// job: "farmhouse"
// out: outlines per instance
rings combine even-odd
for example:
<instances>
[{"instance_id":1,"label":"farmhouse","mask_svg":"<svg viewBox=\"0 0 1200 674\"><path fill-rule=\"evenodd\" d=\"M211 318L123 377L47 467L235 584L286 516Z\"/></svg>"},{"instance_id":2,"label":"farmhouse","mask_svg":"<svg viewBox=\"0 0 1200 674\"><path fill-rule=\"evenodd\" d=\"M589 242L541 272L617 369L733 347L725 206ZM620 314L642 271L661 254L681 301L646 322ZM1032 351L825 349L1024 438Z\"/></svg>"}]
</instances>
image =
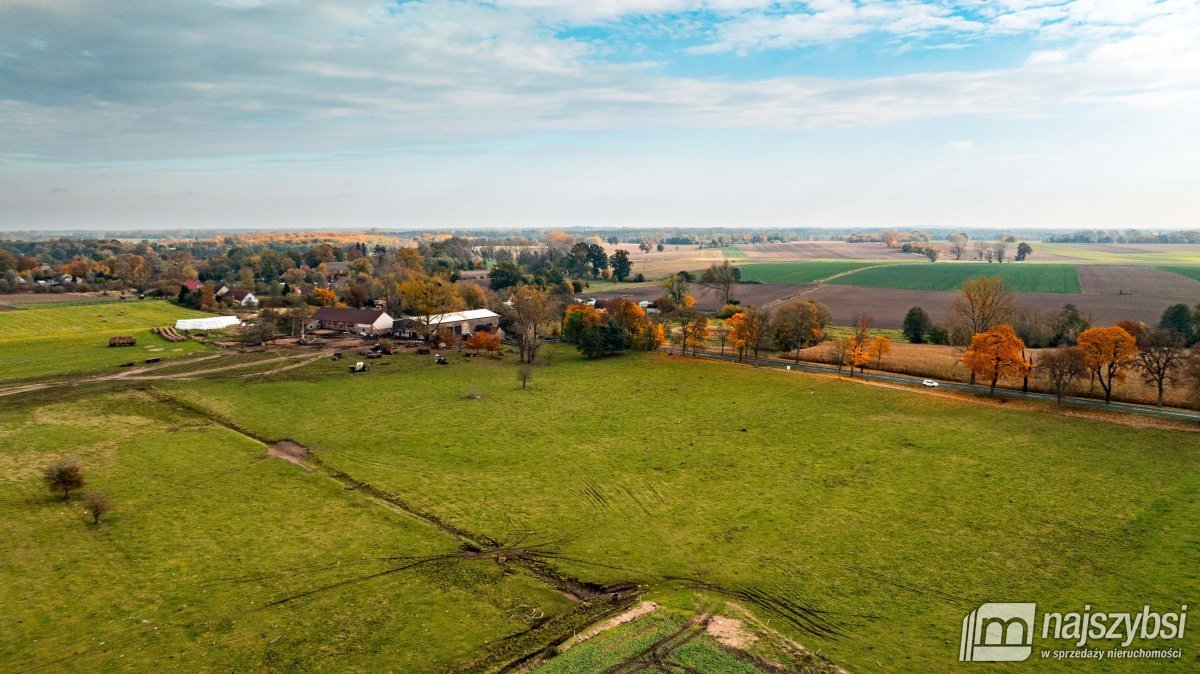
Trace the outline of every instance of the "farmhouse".
<instances>
[{"instance_id":1,"label":"farmhouse","mask_svg":"<svg viewBox=\"0 0 1200 674\"><path fill-rule=\"evenodd\" d=\"M236 290L232 290L227 293L227 297L234 303L244 307L250 306L255 307L259 305L259 300L250 291Z\"/></svg>"},{"instance_id":2,"label":"farmhouse","mask_svg":"<svg viewBox=\"0 0 1200 674\"><path fill-rule=\"evenodd\" d=\"M187 279L183 281L182 285L187 288L191 292L196 292L200 290L203 286L202 282L197 279Z\"/></svg>"},{"instance_id":3,"label":"farmhouse","mask_svg":"<svg viewBox=\"0 0 1200 674\"><path fill-rule=\"evenodd\" d=\"M395 330L400 337L415 338L420 336L420 328L426 325L436 330L448 330L457 336L469 335L476 331L498 329L500 316L496 313L487 309L476 309L458 312L419 317L406 316L401 318L400 323Z\"/></svg>"},{"instance_id":4,"label":"farmhouse","mask_svg":"<svg viewBox=\"0 0 1200 674\"><path fill-rule=\"evenodd\" d=\"M353 332L366 335L375 335L387 333L392 330L394 319L384 311L377 309L368 310L344 308L322 307L316 311L312 318L319 327L326 329Z\"/></svg>"}]
</instances>

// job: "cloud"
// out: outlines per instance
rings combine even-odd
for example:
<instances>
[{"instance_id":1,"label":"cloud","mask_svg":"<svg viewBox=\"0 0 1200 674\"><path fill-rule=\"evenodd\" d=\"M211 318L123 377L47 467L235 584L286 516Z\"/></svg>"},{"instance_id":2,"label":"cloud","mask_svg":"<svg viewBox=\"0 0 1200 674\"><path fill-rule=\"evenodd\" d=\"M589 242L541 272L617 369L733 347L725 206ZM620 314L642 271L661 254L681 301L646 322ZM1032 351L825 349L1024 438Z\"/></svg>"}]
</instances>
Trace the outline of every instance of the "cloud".
<instances>
[{"instance_id":1,"label":"cloud","mask_svg":"<svg viewBox=\"0 0 1200 674\"><path fill-rule=\"evenodd\" d=\"M514 137L535 132L701 128L813 129L864 126L965 115L1044 116L1080 106L1192 106L1200 89L1196 2L1131 2L1115 8L1096 1L978 3L969 19L959 15L968 3L824 0L795 4L798 12L778 12L779 4L744 0L610 0L584 4L554 0L421 0L394 4L373 0L230 0L172 5L155 0L123 0L121 14L102 4L73 0L43 2L8 0L0 12L0 153L48 158L110 160L392 151L396 148ZM873 30L912 36L988 32L1008 17L1092 26L1101 42L1073 47L1071 61L1057 55L1066 49L1038 50L1023 67L854 78L796 76L688 77L667 75L659 63L611 62L596 41L562 36L562 22L614 21L635 13L658 15L682 11L709 12L711 45L759 49L812 40L853 39Z\"/></svg>"},{"instance_id":2,"label":"cloud","mask_svg":"<svg viewBox=\"0 0 1200 674\"><path fill-rule=\"evenodd\" d=\"M967 151L973 149L976 143L972 140L957 140L945 143L946 148L957 151Z\"/></svg>"}]
</instances>

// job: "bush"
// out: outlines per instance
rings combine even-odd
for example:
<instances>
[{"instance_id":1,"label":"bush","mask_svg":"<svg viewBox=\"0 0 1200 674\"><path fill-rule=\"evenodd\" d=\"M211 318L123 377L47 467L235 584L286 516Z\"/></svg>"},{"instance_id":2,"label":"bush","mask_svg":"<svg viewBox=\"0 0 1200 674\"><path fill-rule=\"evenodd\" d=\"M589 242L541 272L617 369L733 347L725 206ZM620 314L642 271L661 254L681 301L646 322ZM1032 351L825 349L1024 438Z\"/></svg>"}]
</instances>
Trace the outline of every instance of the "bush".
<instances>
[{"instance_id":1,"label":"bush","mask_svg":"<svg viewBox=\"0 0 1200 674\"><path fill-rule=\"evenodd\" d=\"M84 478L82 468L76 459L60 459L46 467L43 472L43 481L50 490L56 492L62 492L64 500L69 500L71 490L81 488L84 484Z\"/></svg>"}]
</instances>

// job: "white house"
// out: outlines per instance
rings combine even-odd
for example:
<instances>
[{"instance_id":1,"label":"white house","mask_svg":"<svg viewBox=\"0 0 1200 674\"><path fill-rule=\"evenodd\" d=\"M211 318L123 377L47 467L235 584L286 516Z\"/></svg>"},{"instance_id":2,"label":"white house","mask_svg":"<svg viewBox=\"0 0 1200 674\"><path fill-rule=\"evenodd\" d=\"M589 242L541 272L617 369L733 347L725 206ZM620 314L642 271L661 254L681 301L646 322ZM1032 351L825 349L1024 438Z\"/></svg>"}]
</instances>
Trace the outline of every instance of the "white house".
<instances>
[{"instance_id":1,"label":"white house","mask_svg":"<svg viewBox=\"0 0 1200 674\"><path fill-rule=\"evenodd\" d=\"M232 290L225 294L232 302L244 307L258 307L259 301L252 292L240 290Z\"/></svg>"}]
</instances>

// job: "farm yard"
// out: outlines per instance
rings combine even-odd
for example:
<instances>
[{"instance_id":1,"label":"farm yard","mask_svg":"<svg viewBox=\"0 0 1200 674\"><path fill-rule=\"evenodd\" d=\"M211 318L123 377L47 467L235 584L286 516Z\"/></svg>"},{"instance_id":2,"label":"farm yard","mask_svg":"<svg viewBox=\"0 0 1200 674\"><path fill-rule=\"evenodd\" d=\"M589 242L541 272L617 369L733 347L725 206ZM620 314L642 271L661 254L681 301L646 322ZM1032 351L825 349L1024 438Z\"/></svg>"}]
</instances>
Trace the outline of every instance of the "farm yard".
<instances>
[{"instance_id":1,"label":"farm yard","mask_svg":"<svg viewBox=\"0 0 1200 674\"><path fill-rule=\"evenodd\" d=\"M173 325L177 319L208 316L161 301L124 302L62 306L51 303L31 305L26 309L0 312L0 369L5 379L10 380L49 375L77 374L113 368L124 362L152 357L166 359L189 355L207 349L204 345L194 342L173 343L151 332L152 328ZM135 337L136 346L121 348L108 348L109 338L118 335Z\"/></svg>"},{"instance_id":2,"label":"farm yard","mask_svg":"<svg viewBox=\"0 0 1200 674\"><path fill-rule=\"evenodd\" d=\"M1189 549L1200 515L1195 493L1200 436L1166 429L1142 429L865 386L829 378L644 354L592 362L559 348L523 392L507 362L450 356L450 367L433 367L427 356L396 356L391 370L348 379L340 363L325 361L253 380L162 381L150 398L135 398L140 440L114 444L102 428L59 445L95 464L95 482L120 495L112 523L91 535L81 521L34 497L28 448L3 471L6 500L27 512L5 524L7 534L38 538L49 550L83 535L107 583L101 597L133 596L106 613L99 596L90 612L114 619L104 634L84 633L82 615L61 631L78 665L167 657L164 645L183 640L177 657L184 668L210 649L232 652L257 669L279 662L358 669L421 649L439 652L440 667L463 668L478 657L504 660L496 639L528 631L521 609L569 616L572 604L504 569L535 553L558 573L597 585L640 584L643 598L695 614L731 615L742 610L780 639L762 639L751 654L779 660L782 651L756 650L785 638L848 668L927 669L955 661L962 614L987 597L1034 596L1059 604L1165 604L1196 591ZM385 559L454 554L456 543L430 522L517 549L508 561L408 569L372 578L389 567ZM65 597L37 582L34 554L5 559L19 574L24 637L44 626ZM5 434L68 433L53 425L78 425L72 404L56 400L50 407L6 411ZM109 552L146 559L174 530L191 540L159 574L104 566ZM334 473L400 499L431 532L410 532L409 519L329 481ZM270 458L257 439L293 441L320 463L315 471ZM478 442L445 433L466 419L487 420L487 438ZM130 414L130 399L117 397L81 415ZM304 648L327 620L343 639L325 640L323 652ZM208 505L176 523L172 513L199 493ZM229 524L249 518L267 529L251 539ZM1085 478L1095 499L1060 498ZM160 473L180 476L147 489L142 481ZM371 421L399 415L410 421L399 428ZM659 627L633 622L628 640ZM126 614L152 626L127 631ZM224 550L201 561L192 549ZM155 613L136 609L163 595ZM92 570L77 570L75 582L83 586ZM371 405L342 405L346 399L371 399ZM302 503L320 503L317 520ZM621 649L601 639L593 648Z\"/></svg>"}]
</instances>

